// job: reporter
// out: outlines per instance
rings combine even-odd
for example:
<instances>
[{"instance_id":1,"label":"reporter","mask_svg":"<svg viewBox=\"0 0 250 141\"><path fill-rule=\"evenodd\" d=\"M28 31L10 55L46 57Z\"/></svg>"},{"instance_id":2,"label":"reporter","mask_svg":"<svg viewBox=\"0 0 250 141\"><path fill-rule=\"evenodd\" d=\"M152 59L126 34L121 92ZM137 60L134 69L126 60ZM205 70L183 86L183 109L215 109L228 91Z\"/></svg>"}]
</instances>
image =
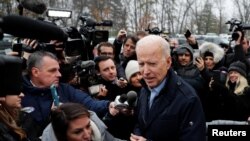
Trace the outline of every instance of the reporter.
<instances>
[{"instance_id":1,"label":"reporter","mask_svg":"<svg viewBox=\"0 0 250 141\"><path fill-rule=\"evenodd\" d=\"M51 116L51 124L47 126L43 133L42 137L42 141L91 141L122 141L122 140L115 138L106 130L107 128L103 122L98 118L94 112L90 111L87 110L83 105L75 103L65 103L61 105L58 108L53 110Z\"/></svg>"},{"instance_id":2,"label":"reporter","mask_svg":"<svg viewBox=\"0 0 250 141\"><path fill-rule=\"evenodd\" d=\"M25 132L22 128L17 125L17 120L19 116L19 112L21 107L21 100L24 96L21 92L21 80L22 66L22 62L20 58L12 56L7 56L3 55L5 56L0 56L0 140L3 141L25 141L27 140L27 136Z\"/></svg>"},{"instance_id":3,"label":"reporter","mask_svg":"<svg viewBox=\"0 0 250 141\"><path fill-rule=\"evenodd\" d=\"M26 95L22 102L22 106L34 107L35 111L31 113L31 115L34 121L28 126L35 128L37 132L35 136L39 137L41 135L42 131L47 125L49 120L49 116L53 102L53 99L51 95L50 87L53 83L56 87L59 98L59 101L63 103L66 102L73 102L80 103L84 105L91 110L95 111L100 117L104 116L108 112L114 109L113 103L108 101L100 101L92 99L89 94L82 91L74 88L67 84L58 82L61 76L59 64L55 55L49 52L39 51L32 53L27 61L27 65L28 75L23 76L23 93Z\"/></svg>"}]
</instances>

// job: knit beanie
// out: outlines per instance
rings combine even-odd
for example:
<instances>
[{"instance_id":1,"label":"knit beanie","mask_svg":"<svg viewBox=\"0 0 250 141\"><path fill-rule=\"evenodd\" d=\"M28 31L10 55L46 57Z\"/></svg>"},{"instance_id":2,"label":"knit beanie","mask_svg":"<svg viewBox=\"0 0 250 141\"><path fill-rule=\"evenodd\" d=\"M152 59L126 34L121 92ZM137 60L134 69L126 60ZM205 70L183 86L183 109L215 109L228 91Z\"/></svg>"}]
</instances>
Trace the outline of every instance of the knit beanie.
<instances>
[{"instance_id":1,"label":"knit beanie","mask_svg":"<svg viewBox=\"0 0 250 141\"><path fill-rule=\"evenodd\" d=\"M246 77L246 65L240 61L235 61L237 62L233 62L229 67L228 72L232 71L236 71L242 75L242 76Z\"/></svg>"},{"instance_id":2,"label":"knit beanie","mask_svg":"<svg viewBox=\"0 0 250 141\"><path fill-rule=\"evenodd\" d=\"M138 72L139 72L139 66L138 61L134 60L130 60L127 65L125 69L125 74L128 81L130 82L130 79L132 75Z\"/></svg>"},{"instance_id":3,"label":"knit beanie","mask_svg":"<svg viewBox=\"0 0 250 141\"><path fill-rule=\"evenodd\" d=\"M18 57L11 56L5 55L0 55L0 97L3 97L7 95L20 95L22 83L22 60Z\"/></svg>"}]
</instances>

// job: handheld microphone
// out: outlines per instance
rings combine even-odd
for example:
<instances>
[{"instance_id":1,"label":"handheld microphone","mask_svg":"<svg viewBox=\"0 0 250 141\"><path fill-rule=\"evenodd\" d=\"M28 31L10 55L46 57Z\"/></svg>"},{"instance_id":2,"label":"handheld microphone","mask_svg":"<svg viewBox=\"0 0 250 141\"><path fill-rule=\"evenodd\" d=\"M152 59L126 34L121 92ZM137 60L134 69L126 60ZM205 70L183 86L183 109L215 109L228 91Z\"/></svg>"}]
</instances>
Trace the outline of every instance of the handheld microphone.
<instances>
[{"instance_id":1,"label":"handheld microphone","mask_svg":"<svg viewBox=\"0 0 250 141\"><path fill-rule=\"evenodd\" d=\"M1 18L0 19L0 29L2 29L3 33L7 33L17 37L23 38L27 38L45 40L52 40L67 41L68 35L67 33L57 26L53 24L42 21L36 20L26 17L14 15L8 15L10 16L5 16Z\"/></svg>"},{"instance_id":2,"label":"handheld microphone","mask_svg":"<svg viewBox=\"0 0 250 141\"><path fill-rule=\"evenodd\" d=\"M128 108L128 103L126 102L127 98L127 95L125 94L121 94L123 95L119 95L116 97L114 103L115 101L115 108L117 108L119 110Z\"/></svg>"},{"instance_id":3,"label":"handheld microphone","mask_svg":"<svg viewBox=\"0 0 250 141\"><path fill-rule=\"evenodd\" d=\"M57 106L59 106L59 98L57 93L56 88L54 84L52 84L50 88L52 96L54 101L54 105Z\"/></svg>"},{"instance_id":4,"label":"handheld microphone","mask_svg":"<svg viewBox=\"0 0 250 141\"><path fill-rule=\"evenodd\" d=\"M23 7L24 8L38 14L42 14L46 11L47 7L42 1L36 0L21 0L20 3Z\"/></svg>"},{"instance_id":5,"label":"handheld microphone","mask_svg":"<svg viewBox=\"0 0 250 141\"><path fill-rule=\"evenodd\" d=\"M136 105L137 97L137 93L134 91L129 91L127 94L127 102L130 108L131 107L135 107Z\"/></svg>"}]
</instances>

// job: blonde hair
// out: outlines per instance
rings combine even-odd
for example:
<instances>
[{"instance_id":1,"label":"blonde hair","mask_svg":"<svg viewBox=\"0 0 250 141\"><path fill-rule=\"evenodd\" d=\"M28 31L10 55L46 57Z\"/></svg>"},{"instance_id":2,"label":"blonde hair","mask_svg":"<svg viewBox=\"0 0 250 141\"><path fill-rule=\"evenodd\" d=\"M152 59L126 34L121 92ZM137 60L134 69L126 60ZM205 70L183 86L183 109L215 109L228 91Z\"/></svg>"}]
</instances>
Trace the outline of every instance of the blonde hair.
<instances>
[{"instance_id":1,"label":"blonde hair","mask_svg":"<svg viewBox=\"0 0 250 141\"><path fill-rule=\"evenodd\" d=\"M236 82L236 85L234 89L234 93L237 95L242 95L244 91L244 88L249 86L248 83L247 79L239 73L239 76ZM227 83L231 80L229 80L229 76L228 74L226 81L226 86L229 90L229 84Z\"/></svg>"}]
</instances>

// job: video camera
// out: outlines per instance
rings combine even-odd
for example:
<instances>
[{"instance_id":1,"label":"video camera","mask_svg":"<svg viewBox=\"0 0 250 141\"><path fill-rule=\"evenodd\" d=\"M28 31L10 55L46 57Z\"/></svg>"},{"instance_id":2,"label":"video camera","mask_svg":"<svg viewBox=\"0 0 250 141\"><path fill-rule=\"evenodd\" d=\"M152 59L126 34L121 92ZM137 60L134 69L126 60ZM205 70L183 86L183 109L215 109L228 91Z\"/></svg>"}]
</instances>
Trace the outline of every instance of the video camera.
<instances>
[{"instance_id":1,"label":"video camera","mask_svg":"<svg viewBox=\"0 0 250 141\"><path fill-rule=\"evenodd\" d=\"M244 34L245 34L244 30L248 30L250 29L250 25L246 25L242 24L242 22L240 20L233 18L232 19L226 22L225 24L230 24L230 26L229 31L232 32L232 41L237 40L239 38L239 34L236 32L238 31L242 32L242 39L244 38Z\"/></svg>"},{"instance_id":2,"label":"video camera","mask_svg":"<svg viewBox=\"0 0 250 141\"><path fill-rule=\"evenodd\" d=\"M85 90L86 90L92 95L90 96L94 96L99 93L100 83L99 84L100 80L99 76L96 73L95 66L95 62L91 60L84 61L80 60L73 64L73 70L76 74L79 79L78 83L77 85Z\"/></svg>"},{"instance_id":3,"label":"video camera","mask_svg":"<svg viewBox=\"0 0 250 141\"><path fill-rule=\"evenodd\" d=\"M159 35L164 32L158 28L160 27L156 27L150 28L150 24L149 23L148 27L149 28L144 31L148 31L149 34Z\"/></svg>"},{"instance_id":4,"label":"video camera","mask_svg":"<svg viewBox=\"0 0 250 141\"><path fill-rule=\"evenodd\" d=\"M92 19L85 16L80 16L79 19L81 20L82 24L79 30L79 31L84 37L84 38L86 45L91 49L88 49L90 58L88 59L93 59L93 56L92 51L94 47L95 46L101 42L105 42L108 41L109 35L109 31L105 30L98 30L94 27L99 26L106 26L111 27L113 24L111 20L104 20L101 22L97 22Z\"/></svg>"}]
</instances>

